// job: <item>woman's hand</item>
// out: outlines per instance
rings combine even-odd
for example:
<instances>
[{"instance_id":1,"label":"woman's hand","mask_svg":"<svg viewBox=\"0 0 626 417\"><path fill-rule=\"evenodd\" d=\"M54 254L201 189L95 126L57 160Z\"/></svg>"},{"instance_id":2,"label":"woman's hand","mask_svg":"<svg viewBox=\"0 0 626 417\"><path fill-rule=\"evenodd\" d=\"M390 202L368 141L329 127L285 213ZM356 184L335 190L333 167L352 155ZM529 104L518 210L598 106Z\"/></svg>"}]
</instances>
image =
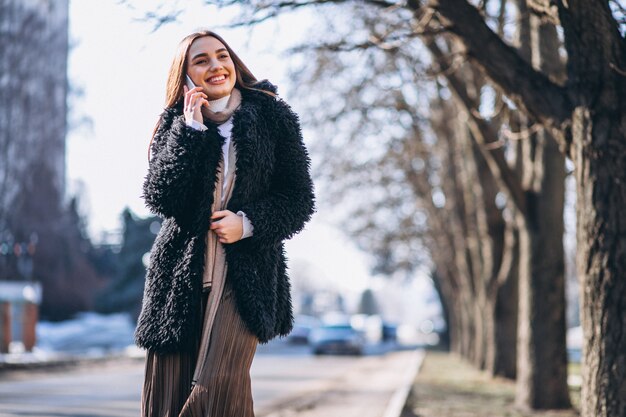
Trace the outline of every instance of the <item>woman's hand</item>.
<instances>
[{"instance_id":1,"label":"woman's hand","mask_svg":"<svg viewBox=\"0 0 626 417\"><path fill-rule=\"evenodd\" d=\"M201 108L204 104L207 108L209 107L208 96L203 92L201 87L196 87L190 90L186 85L183 86L184 92L184 114L186 123L190 125L193 119L201 123L203 122Z\"/></svg>"},{"instance_id":2,"label":"woman's hand","mask_svg":"<svg viewBox=\"0 0 626 417\"><path fill-rule=\"evenodd\" d=\"M212 222L210 228L212 230L218 235L219 242L224 243L233 243L241 239L243 232L243 221L241 217L229 210L221 210L213 213L211 217ZM217 221L216 219L221 219Z\"/></svg>"}]
</instances>

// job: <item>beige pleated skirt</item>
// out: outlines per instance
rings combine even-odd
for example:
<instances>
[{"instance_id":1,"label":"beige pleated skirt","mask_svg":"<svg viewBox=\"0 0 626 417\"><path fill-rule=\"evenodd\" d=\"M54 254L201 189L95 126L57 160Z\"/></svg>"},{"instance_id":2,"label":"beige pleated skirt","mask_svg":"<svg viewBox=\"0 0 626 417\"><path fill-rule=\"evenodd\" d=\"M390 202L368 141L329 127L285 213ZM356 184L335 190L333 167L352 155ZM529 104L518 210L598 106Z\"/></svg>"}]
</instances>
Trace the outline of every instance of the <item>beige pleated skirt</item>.
<instances>
[{"instance_id":1,"label":"beige pleated skirt","mask_svg":"<svg viewBox=\"0 0 626 417\"><path fill-rule=\"evenodd\" d=\"M141 417L254 417L250 375L250 369L258 342L258 338L246 328L237 310L230 285L226 282L210 335L205 367L192 389L192 382L197 360L200 338L196 342L196 348L193 353L159 354L148 350L141 406ZM201 317L206 317L208 297L208 293L203 294ZM205 337L199 328L200 337Z\"/></svg>"}]
</instances>

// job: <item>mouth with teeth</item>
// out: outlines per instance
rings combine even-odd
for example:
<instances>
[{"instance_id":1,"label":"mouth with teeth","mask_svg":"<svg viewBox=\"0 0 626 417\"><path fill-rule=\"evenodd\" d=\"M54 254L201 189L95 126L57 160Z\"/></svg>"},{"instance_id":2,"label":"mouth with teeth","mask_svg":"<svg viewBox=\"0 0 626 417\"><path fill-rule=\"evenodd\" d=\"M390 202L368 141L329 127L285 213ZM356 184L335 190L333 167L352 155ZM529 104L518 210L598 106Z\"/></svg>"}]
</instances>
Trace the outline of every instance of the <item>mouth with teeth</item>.
<instances>
[{"instance_id":1,"label":"mouth with teeth","mask_svg":"<svg viewBox=\"0 0 626 417\"><path fill-rule=\"evenodd\" d=\"M220 84L224 82L225 82L228 77L224 74L219 74L221 75L213 76L211 77L206 80L208 84Z\"/></svg>"}]
</instances>

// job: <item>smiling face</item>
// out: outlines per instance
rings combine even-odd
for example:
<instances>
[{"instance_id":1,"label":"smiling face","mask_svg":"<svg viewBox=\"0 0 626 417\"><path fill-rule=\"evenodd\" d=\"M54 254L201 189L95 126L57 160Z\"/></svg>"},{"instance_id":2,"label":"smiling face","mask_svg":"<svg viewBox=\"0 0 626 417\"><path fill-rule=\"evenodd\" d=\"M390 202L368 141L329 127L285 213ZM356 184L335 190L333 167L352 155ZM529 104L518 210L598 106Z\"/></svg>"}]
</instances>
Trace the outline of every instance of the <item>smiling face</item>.
<instances>
[{"instance_id":1,"label":"smiling face","mask_svg":"<svg viewBox=\"0 0 626 417\"><path fill-rule=\"evenodd\" d=\"M191 78L196 86L200 86L207 95L209 100L215 100L226 96L230 94L235 85L236 79L235 65L226 47L217 39L211 36L204 36L193 41L187 53L187 73Z\"/></svg>"}]
</instances>

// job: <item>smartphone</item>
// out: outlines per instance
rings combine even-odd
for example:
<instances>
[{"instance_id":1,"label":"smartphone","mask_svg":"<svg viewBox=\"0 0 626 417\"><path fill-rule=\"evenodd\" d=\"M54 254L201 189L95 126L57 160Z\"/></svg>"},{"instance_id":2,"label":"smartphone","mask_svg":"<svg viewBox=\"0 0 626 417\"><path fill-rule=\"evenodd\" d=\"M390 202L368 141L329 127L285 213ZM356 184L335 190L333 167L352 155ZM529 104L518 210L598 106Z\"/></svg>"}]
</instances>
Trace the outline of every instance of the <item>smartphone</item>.
<instances>
[{"instance_id":1,"label":"smartphone","mask_svg":"<svg viewBox=\"0 0 626 417\"><path fill-rule=\"evenodd\" d=\"M196 87L196 86L193 82L191 78L186 73L187 86L190 90Z\"/></svg>"}]
</instances>

